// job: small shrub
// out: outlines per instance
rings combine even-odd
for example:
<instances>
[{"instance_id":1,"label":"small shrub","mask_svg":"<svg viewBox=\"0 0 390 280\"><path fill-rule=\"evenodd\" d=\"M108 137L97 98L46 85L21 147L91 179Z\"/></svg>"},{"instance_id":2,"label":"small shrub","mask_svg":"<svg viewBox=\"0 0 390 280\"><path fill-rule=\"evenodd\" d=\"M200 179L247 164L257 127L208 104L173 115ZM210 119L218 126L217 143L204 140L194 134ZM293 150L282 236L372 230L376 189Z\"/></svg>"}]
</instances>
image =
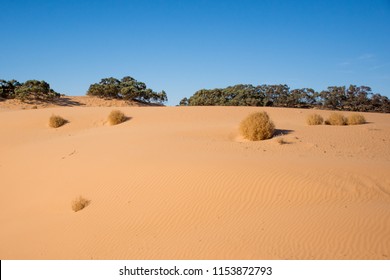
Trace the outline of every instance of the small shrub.
<instances>
[{"instance_id":1,"label":"small shrub","mask_svg":"<svg viewBox=\"0 0 390 280\"><path fill-rule=\"evenodd\" d=\"M275 128L274 123L270 119L266 112L257 112L249 115L241 122L240 127L240 131L245 138L254 141L263 140L267 139L272 138Z\"/></svg>"},{"instance_id":2,"label":"small shrub","mask_svg":"<svg viewBox=\"0 0 390 280\"><path fill-rule=\"evenodd\" d=\"M118 110L114 110L109 114L108 119L108 120L111 125L116 125L124 122L128 119L127 118L124 114L124 113Z\"/></svg>"},{"instance_id":3,"label":"small shrub","mask_svg":"<svg viewBox=\"0 0 390 280\"><path fill-rule=\"evenodd\" d=\"M355 114L357 113L353 114L352 113L349 117L348 115L348 125L355 125L362 124L366 123L365 117L363 115L359 114Z\"/></svg>"},{"instance_id":4,"label":"small shrub","mask_svg":"<svg viewBox=\"0 0 390 280\"><path fill-rule=\"evenodd\" d=\"M325 124L330 125L339 125L337 126L345 125L347 124L347 120L342 114L338 113L332 113L329 117L325 122Z\"/></svg>"},{"instance_id":5,"label":"small shrub","mask_svg":"<svg viewBox=\"0 0 390 280\"><path fill-rule=\"evenodd\" d=\"M72 203L72 210L76 212L81 210L88 206L90 202L90 201L80 196L75 200Z\"/></svg>"},{"instance_id":6,"label":"small shrub","mask_svg":"<svg viewBox=\"0 0 390 280\"><path fill-rule=\"evenodd\" d=\"M30 108L32 109L37 109L39 108L35 105Z\"/></svg>"},{"instance_id":7,"label":"small shrub","mask_svg":"<svg viewBox=\"0 0 390 280\"><path fill-rule=\"evenodd\" d=\"M277 142L281 145L289 143L283 139L285 138L279 138L278 137Z\"/></svg>"},{"instance_id":8,"label":"small shrub","mask_svg":"<svg viewBox=\"0 0 390 280\"><path fill-rule=\"evenodd\" d=\"M324 121L322 117L323 116L321 116L317 114L312 114L308 116L306 120L308 125L322 125Z\"/></svg>"},{"instance_id":9,"label":"small shrub","mask_svg":"<svg viewBox=\"0 0 390 280\"><path fill-rule=\"evenodd\" d=\"M68 121L63 118L60 116L56 115L52 115L49 120L49 126L53 128L57 128L67 123Z\"/></svg>"}]
</instances>

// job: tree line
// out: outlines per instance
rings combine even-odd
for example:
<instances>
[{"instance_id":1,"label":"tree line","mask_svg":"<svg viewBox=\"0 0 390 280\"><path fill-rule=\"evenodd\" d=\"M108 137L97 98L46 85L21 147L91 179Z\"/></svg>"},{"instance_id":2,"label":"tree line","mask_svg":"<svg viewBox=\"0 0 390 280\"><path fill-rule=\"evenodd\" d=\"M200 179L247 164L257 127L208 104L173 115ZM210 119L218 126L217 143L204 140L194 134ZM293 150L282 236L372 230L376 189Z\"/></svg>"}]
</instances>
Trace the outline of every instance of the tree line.
<instances>
[{"instance_id":1,"label":"tree line","mask_svg":"<svg viewBox=\"0 0 390 280\"><path fill-rule=\"evenodd\" d=\"M180 102L179 106L267 106L297 108L318 108L334 110L359 111L366 112L379 112L390 113L390 100L385 96L372 92L371 88L367 86L362 86L350 85L349 87L343 86L330 86L325 90L318 92L310 88L295 89L291 90L286 84L270 85L265 84L256 86L249 84L240 84L224 88L208 89L202 89L197 91L189 98L183 98Z\"/></svg>"},{"instance_id":2,"label":"tree line","mask_svg":"<svg viewBox=\"0 0 390 280\"><path fill-rule=\"evenodd\" d=\"M268 106L298 108L321 108L325 109L370 112L381 112L390 113L390 101L388 97L373 92L369 86L330 86L325 90L318 92L310 88L290 89L286 84L270 85L265 84L256 86L249 84L240 84L224 88L197 90L190 98L183 98L178 105L185 106ZM128 75L119 80L112 77L103 79L98 83L90 84L86 95L104 98L109 98L138 101L138 102L162 104L167 101L167 95L164 90L158 93L147 87L145 83L138 81ZM13 80L8 81L0 79L0 97L8 99L14 98L24 101L49 101L59 98L61 94L53 90L46 81L30 80L23 83Z\"/></svg>"},{"instance_id":3,"label":"tree line","mask_svg":"<svg viewBox=\"0 0 390 280\"><path fill-rule=\"evenodd\" d=\"M120 80L112 77L108 78L104 78L98 83L91 84L86 95L104 98L130 100L148 103L157 103L161 104L167 101L167 95L164 90L158 93L147 87L145 83L136 80L130 76L126 76ZM62 96L61 94L51 89L49 83L45 82L45 81L31 80L21 83L15 80L9 80L9 81L0 79L0 97L7 99L18 99L25 102L34 101L51 101Z\"/></svg>"}]
</instances>

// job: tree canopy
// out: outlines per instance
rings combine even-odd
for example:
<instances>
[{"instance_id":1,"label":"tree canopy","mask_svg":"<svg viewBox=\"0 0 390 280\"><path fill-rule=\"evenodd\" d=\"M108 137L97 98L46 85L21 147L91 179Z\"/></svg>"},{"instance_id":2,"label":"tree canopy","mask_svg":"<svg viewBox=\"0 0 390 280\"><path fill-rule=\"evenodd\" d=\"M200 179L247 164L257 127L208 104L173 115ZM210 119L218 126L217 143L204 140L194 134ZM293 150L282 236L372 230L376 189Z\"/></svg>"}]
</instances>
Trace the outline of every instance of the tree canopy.
<instances>
[{"instance_id":1,"label":"tree canopy","mask_svg":"<svg viewBox=\"0 0 390 280\"><path fill-rule=\"evenodd\" d=\"M390 100L385 96L378 94L373 94L371 88L367 86L362 86L350 85L348 88L344 86L331 86L321 92L317 92L311 88L291 89L286 84L272 85L262 85L254 86L250 84L239 84L225 88L207 89L202 89L197 91L189 98L183 98L178 105L183 106L268 106L298 108L321 108L335 110L340 110L370 112L383 112L390 113Z\"/></svg>"},{"instance_id":2,"label":"tree canopy","mask_svg":"<svg viewBox=\"0 0 390 280\"><path fill-rule=\"evenodd\" d=\"M7 98L13 98L18 99L24 101L45 101L52 100L61 96L60 94L53 90L47 82L43 81L33 80L29 80L23 83L13 80L8 81L0 79L0 97Z\"/></svg>"},{"instance_id":3,"label":"tree canopy","mask_svg":"<svg viewBox=\"0 0 390 280\"><path fill-rule=\"evenodd\" d=\"M145 83L140 82L129 76L125 76L120 80L112 77L108 78L103 78L99 83L91 84L86 94L90 96L95 96L103 98L111 98L120 99L131 100L149 103L159 103L161 104L167 101L167 96L164 90L158 93L147 87Z\"/></svg>"}]
</instances>

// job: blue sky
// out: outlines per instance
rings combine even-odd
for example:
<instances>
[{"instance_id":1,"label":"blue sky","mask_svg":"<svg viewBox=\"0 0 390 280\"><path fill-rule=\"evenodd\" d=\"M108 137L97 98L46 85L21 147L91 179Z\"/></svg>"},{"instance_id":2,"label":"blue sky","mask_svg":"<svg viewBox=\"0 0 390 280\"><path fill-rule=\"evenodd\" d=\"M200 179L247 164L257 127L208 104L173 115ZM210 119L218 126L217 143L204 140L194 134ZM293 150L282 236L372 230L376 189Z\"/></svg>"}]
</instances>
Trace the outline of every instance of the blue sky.
<instances>
[{"instance_id":1,"label":"blue sky","mask_svg":"<svg viewBox=\"0 0 390 280\"><path fill-rule=\"evenodd\" d=\"M105 77L121 78L128 75L144 82L155 91L166 90L169 100L168 105L175 105L184 97L190 97L197 89L223 87L240 83L247 84L273 84L286 83L292 88L310 87L320 91L330 85L347 85L351 84L372 86L373 91L390 97L390 0L352 1L336 1L218 0L134 0L88 1L78 0L36 1L0 0L0 79L16 79L22 82L28 79L46 80L55 91L70 95L84 95L90 85Z\"/></svg>"}]
</instances>

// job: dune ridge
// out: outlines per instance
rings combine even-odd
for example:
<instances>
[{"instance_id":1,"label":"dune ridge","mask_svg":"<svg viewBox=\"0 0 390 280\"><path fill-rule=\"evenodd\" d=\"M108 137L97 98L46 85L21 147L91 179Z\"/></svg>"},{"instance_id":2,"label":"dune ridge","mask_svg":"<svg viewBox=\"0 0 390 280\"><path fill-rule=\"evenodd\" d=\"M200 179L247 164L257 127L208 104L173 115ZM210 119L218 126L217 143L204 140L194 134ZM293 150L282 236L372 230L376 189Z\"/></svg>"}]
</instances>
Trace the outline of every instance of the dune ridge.
<instances>
[{"instance_id":1,"label":"dune ridge","mask_svg":"<svg viewBox=\"0 0 390 280\"><path fill-rule=\"evenodd\" d=\"M24 110L0 110L0 176L2 180L0 188L0 259L390 259L390 135L390 115L363 112L368 124L339 127L322 125L310 126L306 124L306 117L314 112L328 118L331 111L271 108L237 107L119 107L130 120L115 126L109 126L107 116L115 107L89 107L72 106ZM257 142L246 141L239 134L239 122L250 113L265 110L276 125L275 138ZM48 127L48 119L53 114L59 114L70 122L56 129ZM91 201L87 207L77 212L72 211L70 203L80 195ZM277 140L280 136L287 141L281 146Z\"/></svg>"}]
</instances>

